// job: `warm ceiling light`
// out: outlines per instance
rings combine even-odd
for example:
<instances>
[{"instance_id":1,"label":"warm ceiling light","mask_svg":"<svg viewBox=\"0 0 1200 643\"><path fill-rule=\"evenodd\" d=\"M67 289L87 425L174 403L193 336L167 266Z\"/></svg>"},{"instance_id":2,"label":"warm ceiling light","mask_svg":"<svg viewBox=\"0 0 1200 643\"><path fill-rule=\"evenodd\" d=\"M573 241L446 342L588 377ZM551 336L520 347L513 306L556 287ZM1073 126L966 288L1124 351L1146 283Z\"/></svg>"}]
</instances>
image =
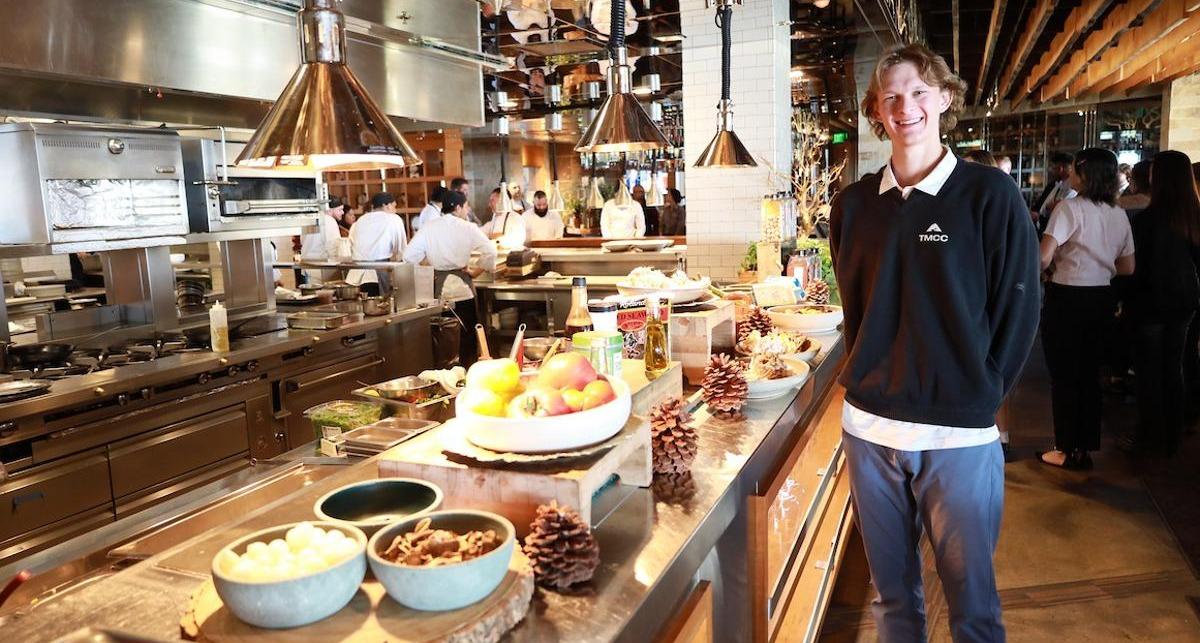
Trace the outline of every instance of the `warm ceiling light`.
<instances>
[{"instance_id":1,"label":"warm ceiling light","mask_svg":"<svg viewBox=\"0 0 1200 643\"><path fill-rule=\"evenodd\" d=\"M681 34L665 34L663 35L655 35L653 36L655 40L666 43L673 42L682 42L685 37Z\"/></svg>"},{"instance_id":2,"label":"warm ceiling light","mask_svg":"<svg viewBox=\"0 0 1200 643\"><path fill-rule=\"evenodd\" d=\"M803 69L794 69L790 71L789 77L792 81L796 81L803 80L805 76Z\"/></svg>"},{"instance_id":3,"label":"warm ceiling light","mask_svg":"<svg viewBox=\"0 0 1200 643\"><path fill-rule=\"evenodd\" d=\"M717 0L717 23L720 27L722 44L722 74L721 99L718 105L718 130L697 161L694 167L754 167L758 165L734 132L732 126L732 102L730 98L731 72L731 26L732 6L736 0Z\"/></svg>"},{"instance_id":4,"label":"warm ceiling light","mask_svg":"<svg viewBox=\"0 0 1200 643\"><path fill-rule=\"evenodd\" d=\"M319 168L360 169L378 169L421 164L421 160L346 64L346 45L343 13L334 8L337 0L304 0L303 8L298 12L301 55L301 65L237 159L239 165L258 167L288 167L303 165Z\"/></svg>"},{"instance_id":5,"label":"warm ceiling light","mask_svg":"<svg viewBox=\"0 0 1200 643\"><path fill-rule=\"evenodd\" d=\"M666 148L668 141L631 92L631 69L628 63L624 34L626 2L613 1L611 11L609 46L612 64L609 71L608 85L609 95L575 147L578 152L635 152Z\"/></svg>"}]
</instances>

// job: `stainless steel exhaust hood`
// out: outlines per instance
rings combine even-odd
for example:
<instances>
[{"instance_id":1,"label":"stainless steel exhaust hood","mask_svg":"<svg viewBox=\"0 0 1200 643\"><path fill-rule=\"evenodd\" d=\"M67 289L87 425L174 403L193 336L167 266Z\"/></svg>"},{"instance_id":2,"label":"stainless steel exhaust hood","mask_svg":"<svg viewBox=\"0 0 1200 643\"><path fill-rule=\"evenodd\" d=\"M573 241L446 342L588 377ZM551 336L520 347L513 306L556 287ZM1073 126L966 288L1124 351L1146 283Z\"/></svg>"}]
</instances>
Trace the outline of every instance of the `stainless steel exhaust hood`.
<instances>
[{"instance_id":1,"label":"stainless steel exhaust hood","mask_svg":"<svg viewBox=\"0 0 1200 643\"><path fill-rule=\"evenodd\" d=\"M111 120L142 120L253 127L279 95L299 65L295 16L300 0L6 0L4 21L0 21L0 87L10 91L0 92L0 112ZM346 0L341 6L346 18L346 47L356 75L384 112L394 118L400 129L434 125L474 127L484 124L481 67L497 66L503 60L480 52L479 9L475 0Z\"/></svg>"}]
</instances>

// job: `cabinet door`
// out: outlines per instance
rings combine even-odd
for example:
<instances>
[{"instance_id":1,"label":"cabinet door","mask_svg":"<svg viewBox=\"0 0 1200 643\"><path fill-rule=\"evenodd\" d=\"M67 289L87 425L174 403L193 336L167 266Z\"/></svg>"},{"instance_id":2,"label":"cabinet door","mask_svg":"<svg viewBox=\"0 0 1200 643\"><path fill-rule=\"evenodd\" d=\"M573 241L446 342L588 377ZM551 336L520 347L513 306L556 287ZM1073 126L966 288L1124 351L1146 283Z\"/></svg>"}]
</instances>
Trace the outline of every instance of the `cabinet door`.
<instances>
[{"instance_id":1,"label":"cabinet door","mask_svg":"<svg viewBox=\"0 0 1200 643\"><path fill-rule=\"evenodd\" d=\"M109 485L109 465L103 449L96 449L91 451L19 472L0 484L0 542L67 517L107 505L111 513L112 496Z\"/></svg>"},{"instance_id":2,"label":"cabinet door","mask_svg":"<svg viewBox=\"0 0 1200 643\"><path fill-rule=\"evenodd\" d=\"M247 420L243 404L238 406L210 413L109 445L109 452L113 494L118 500L194 471L198 471L238 455L248 456Z\"/></svg>"},{"instance_id":3,"label":"cabinet door","mask_svg":"<svg viewBox=\"0 0 1200 643\"><path fill-rule=\"evenodd\" d=\"M710 582L700 581L682 607L657 639L657 643L711 643L713 639L713 601Z\"/></svg>"},{"instance_id":4,"label":"cabinet door","mask_svg":"<svg viewBox=\"0 0 1200 643\"><path fill-rule=\"evenodd\" d=\"M283 409L286 413L286 421L288 448L292 449L314 440L315 436L311 423L304 415L305 410L318 404L338 399L351 399L351 391L361 387L360 381L372 382L377 380L377 368L385 362L374 354L368 354L336 364L290 376L280 382Z\"/></svg>"}]
</instances>

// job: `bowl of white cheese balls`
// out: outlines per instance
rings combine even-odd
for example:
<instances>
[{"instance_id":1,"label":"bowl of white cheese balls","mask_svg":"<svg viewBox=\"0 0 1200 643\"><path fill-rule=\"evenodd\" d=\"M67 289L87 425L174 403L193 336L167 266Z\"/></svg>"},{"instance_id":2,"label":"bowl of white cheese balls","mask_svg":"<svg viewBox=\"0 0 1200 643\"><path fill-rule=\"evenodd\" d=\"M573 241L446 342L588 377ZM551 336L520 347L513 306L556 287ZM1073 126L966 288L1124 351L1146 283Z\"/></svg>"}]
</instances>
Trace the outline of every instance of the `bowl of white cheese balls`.
<instances>
[{"instance_id":1,"label":"bowl of white cheese balls","mask_svg":"<svg viewBox=\"0 0 1200 643\"><path fill-rule=\"evenodd\" d=\"M215 588L225 606L242 621L259 627L276 629L297 627L321 620L337 612L353 598L364 578L367 566L365 551L368 538L360 529L346 523L324 522L302 522L265 529L245 536L224 547L213 559L212 572Z\"/></svg>"}]
</instances>

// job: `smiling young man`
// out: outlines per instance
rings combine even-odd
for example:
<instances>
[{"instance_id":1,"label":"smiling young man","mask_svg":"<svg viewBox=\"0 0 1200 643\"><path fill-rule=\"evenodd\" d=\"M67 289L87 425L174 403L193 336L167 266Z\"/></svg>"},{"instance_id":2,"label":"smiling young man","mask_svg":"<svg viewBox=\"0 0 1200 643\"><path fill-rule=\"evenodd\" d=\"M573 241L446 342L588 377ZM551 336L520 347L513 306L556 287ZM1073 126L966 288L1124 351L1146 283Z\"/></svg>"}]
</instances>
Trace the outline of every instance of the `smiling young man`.
<instances>
[{"instance_id":1,"label":"smiling young man","mask_svg":"<svg viewBox=\"0 0 1200 643\"><path fill-rule=\"evenodd\" d=\"M1039 277L1036 235L1018 189L1009 176L994 168L961 161L939 141L941 132L955 126L966 88L941 58L919 44L888 51L878 64L861 107L876 134L892 143L890 163L841 191L831 212L831 247L845 314L846 365L838 381L846 388L843 412L843 440L855 509L877 596L873 608L881 642L926 641L919 543L921 531L928 533L949 607L952 635L955 642L1005 640L992 563L1003 505L1003 459L994 417L1029 353L1039 319Z\"/></svg>"}]
</instances>

